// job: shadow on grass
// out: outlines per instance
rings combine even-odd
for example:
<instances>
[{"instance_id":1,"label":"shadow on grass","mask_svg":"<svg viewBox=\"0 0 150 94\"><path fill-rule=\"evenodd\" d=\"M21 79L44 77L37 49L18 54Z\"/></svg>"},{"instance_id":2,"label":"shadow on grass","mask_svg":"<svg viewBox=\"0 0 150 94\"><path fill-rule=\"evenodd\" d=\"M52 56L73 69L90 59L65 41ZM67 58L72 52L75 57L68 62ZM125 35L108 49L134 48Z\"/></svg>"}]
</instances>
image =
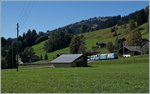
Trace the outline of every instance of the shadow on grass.
<instances>
[{"instance_id":1,"label":"shadow on grass","mask_svg":"<svg viewBox=\"0 0 150 94\"><path fill-rule=\"evenodd\" d=\"M93 67L91 65L87 65L86 67Z\"/></svg>"},{"instance_id":2,"label":"shadow on grass","mask_svg":"<svg viewBox=\"0 0 150 94\"><path fill-rule=\"evenodd\" d=\"M142 27L140 28L139 29L139 30L143 30L146 29Z\"/></svg>"}]
</instances>

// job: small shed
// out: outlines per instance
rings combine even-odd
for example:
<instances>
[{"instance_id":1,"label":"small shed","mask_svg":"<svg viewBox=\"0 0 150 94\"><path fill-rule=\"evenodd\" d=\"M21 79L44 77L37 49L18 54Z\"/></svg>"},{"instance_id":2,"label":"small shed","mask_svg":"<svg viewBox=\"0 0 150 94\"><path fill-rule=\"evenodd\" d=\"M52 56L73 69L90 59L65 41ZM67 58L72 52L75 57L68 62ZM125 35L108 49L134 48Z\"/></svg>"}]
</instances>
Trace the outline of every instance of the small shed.
<instances>
[{"instance_id":1,"label":"small shed","mask_svg":"<svg viewBox=\"0 0 150 94\"><path fill-rule=\"evenodd\" d=\"M87 66L87 57L85 55L81 54L63 54L61 55L55 59L50 62L54 67L74 67Z\"/></svg>"},{"instance_id":2,"label":"small shed","mask_svg":"<svg viewBox=\"0 0 150 94\"><path fill-rule=\"evenodd\" d=\"M107 43L103 42L97 42L96 44L98 48L106 48Z\"/></svg>"}]
</instances>

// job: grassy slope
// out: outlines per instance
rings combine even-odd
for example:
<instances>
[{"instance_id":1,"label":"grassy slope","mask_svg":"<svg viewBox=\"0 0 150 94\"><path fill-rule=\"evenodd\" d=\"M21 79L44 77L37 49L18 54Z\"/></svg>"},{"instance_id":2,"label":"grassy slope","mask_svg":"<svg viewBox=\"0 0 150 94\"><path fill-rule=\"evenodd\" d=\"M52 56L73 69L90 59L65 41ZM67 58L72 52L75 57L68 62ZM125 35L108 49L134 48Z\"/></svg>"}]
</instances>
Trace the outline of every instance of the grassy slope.
<instances>
[{"instance_id":1,"label":"grassy slope","mask_svg":"<svg viewBox=\"0 0 150 94\"><path fill-rule=\"evenodd\" d=\"M41 54L44 58L44 56L46 52L44 49L44 42L46 41L44 41L40 43L33 46L32 46L35 51L36 55L40 56ZM58 54L61 53L65 53L69 52L69 49L67 48L62 48L64 49L57 50L53 52L46 54L48 55L48 59L50 60L54 59L52 58L54 57Z\"/></svg>"},{"instance_id":2,"label":"grassy slope","mask_svg":"<svg viewBox=\"0 0 150 94\"><path fill-rule=\"evenodd\" d=\"M88 93L97 92L97 93L104 92L110 93L117 92L115 93L128 92L132 93L135 92L141 93L144 92L148 92L149 75L148 74L149 70L148 65L148 56L138 57L140 56L136 57L126 58L121 58L117 60L108 60L98 61L88 64L92 66L93 67L83 68L85 67L73 68L31 68L19 69L19 73L18 71L17 73L15 69L2 70L2 88L2 92L8 92L6 93L15 92L22 92L33 93L39 92L37 93L44 92L42 93L51 92L59 92L61 93L66 92L64 93L71 92L83 92L85 93L90 92Z\"/></svg>"},{"instance_id":3,"label":"grassy slope","mask_svg":"<svg viewBox=\"0 0 150 94\"><path fill-rule=\"evenodd\" d=\"M91 32L84 33L83 35L85 36L86 40L86 45L87 49L91 49L92 46L95 46L96 42L107 42L111 41L114 42L116 38L117 37L112 37L110 30L110 28L106 28L108 29L103 29ZM33 46L34 49L37 55L43 55L44 58L45 53L44 48L43 50L44 46L43 43L46 41L42 42ZM49 53L48 54L49 60L52 60L54 56L55 57L57 54L62 53L69 53L69 48L67 48L69 47L65 48ZM126 37L128 33L128 28L121 28L119 25L118 28L117 32L119 35L120 33L119 38ZM145 38L149 39L148 34L149 36L148 32L146 32L147 23L144 24L138 27L139 28L141 29L142 37ZM107 49L102 49L101 52L103 53L108 52Z\"/></svg>"},{"instance_id":4,"label":"grassy slope","mask_svg":"<svg viewBox=\"0 0 150 94\"><path fill-rule=\"evenodd\" d=\"M149 32L147 32L148 30L147 31L148 28L147 27L148 23L146 23L140 26L139 27L140 30L141 28L140 32L141 30L142 38L150 39L149 38Z\"/></svg>"}]
</instances>

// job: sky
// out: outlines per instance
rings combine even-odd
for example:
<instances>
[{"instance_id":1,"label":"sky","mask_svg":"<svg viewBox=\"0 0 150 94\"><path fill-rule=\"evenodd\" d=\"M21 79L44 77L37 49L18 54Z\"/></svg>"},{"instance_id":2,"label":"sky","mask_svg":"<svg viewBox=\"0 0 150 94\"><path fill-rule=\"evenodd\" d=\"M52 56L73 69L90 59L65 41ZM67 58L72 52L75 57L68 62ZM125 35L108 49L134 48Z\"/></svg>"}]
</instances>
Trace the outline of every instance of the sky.
<instances>
[{"instance_id":1,"label":"sky","mask_svg":"<svg viewBox=\"0 0 150 94\"><path fill-rule=\"evenodd\" d=\"M34 29L38 32L40 31L45 32L48 30L52 30L73 23L83 20L95 17L104 16L114 16L119 15L124 16L148 6L148 1L81 1L76 1L72 2L66 1L3 1L2 4L2 13L2 35L0 35L6 38L10 38L8 37L15 38L16 36L16 24L19 23L19 35L22 35L23 33L28 31L28 29Z\"/></svg>"}]
</instances>

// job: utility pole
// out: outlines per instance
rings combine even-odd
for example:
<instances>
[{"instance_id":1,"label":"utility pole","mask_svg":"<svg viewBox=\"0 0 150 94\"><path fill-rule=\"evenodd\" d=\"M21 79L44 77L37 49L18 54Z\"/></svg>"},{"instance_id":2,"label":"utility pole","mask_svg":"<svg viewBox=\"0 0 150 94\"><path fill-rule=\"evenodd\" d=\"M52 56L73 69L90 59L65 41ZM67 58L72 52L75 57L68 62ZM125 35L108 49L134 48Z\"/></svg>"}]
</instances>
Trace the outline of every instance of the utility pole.
<instances>
[{"instance_id":1,"label":"utility pole","mask_svg":"<svg viewBox=\"0 0 150 94\"><path fill-rule=\"evenodd\" d=\"M123 42L123 56L124 54L124 40Z\"/></svg>"},{"instance_id":2,"label":"utility pole","mask_svg":"<svg viewBox=\"0 0 150 94\"><path fill-rule=\"evenodd\" d=\"M14 63L13 57L14 59L13 54L13 42L12 45L12 67L14 67L13 63L14 65L13 61Z\"/></svg>"},{"instance_id":3,"label":"utility pole","mask_svg":"<svg viewBox=\"0 0 150 94\"><path fill-rule=\"evenodd\" d=\"M19 64L18 59L18 40L19 28L19 24L17 22L17 63L16 61L17 73L18 71L18 62Z\"/></svg>"}]
</instances>

